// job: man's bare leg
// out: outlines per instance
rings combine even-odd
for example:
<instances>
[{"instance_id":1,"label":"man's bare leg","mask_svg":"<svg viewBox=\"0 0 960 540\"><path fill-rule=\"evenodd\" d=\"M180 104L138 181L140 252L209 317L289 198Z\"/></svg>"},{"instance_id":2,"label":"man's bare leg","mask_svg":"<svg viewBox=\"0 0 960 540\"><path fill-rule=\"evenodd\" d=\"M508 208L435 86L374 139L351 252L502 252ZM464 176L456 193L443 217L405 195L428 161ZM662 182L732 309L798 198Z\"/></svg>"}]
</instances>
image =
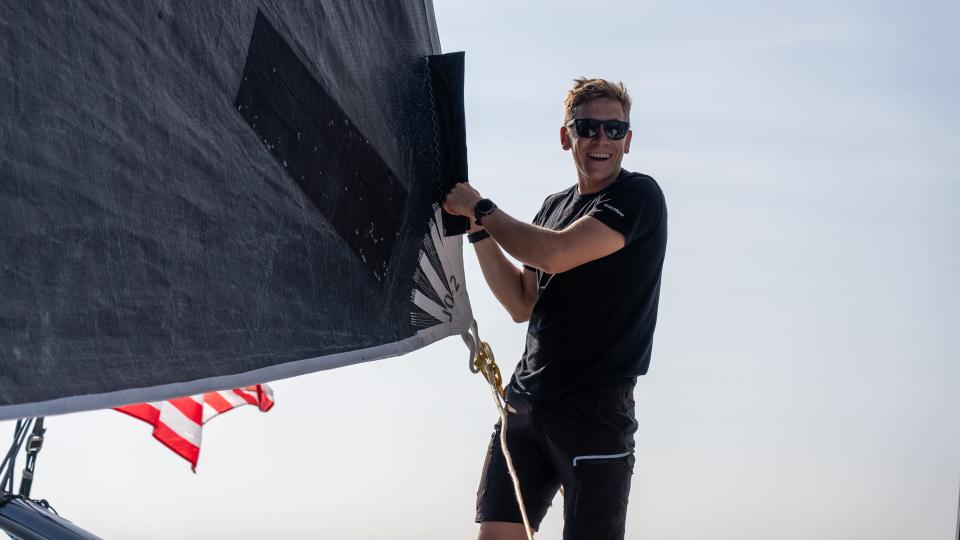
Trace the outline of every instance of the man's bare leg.
<instances>
[{"instance_id":1,"label":"man's bare leg","mask_svg":"<svg viewBox=\"0 0 960 540\"><path fill-rule=\"evenodd\" d=\"M478 540L528 540L522 523L516 523L489 521L481 522L479 533Z\"/></svg>"}]
</instances>

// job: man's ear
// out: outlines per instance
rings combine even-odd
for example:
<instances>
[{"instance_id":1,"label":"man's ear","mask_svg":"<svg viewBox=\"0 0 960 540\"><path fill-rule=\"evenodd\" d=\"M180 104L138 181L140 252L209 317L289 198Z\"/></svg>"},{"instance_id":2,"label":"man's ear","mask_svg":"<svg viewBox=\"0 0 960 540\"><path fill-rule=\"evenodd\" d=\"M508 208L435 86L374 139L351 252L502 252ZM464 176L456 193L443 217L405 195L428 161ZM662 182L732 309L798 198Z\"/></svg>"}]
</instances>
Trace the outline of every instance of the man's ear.
<instances>
[{"instance_id":1,"label":"man's ear","mask_svg":"<svg viewBox=\"0 0 960 540\"><path fill-rule=\"evenodd\" d=\"M560 131L560 140L563 150L570 150L572 146L568 130L565 126L561 126Z\"/></svg>"},{"instance_id":2,"label":"man's ear","mask_svg":"<svg viewBox=\"0 0 960 540\"><path fill-rule=\"evenodd\" d=\"M629 153L631 140L632 140L632 130L628 130L628 131L625 138L624 149L624 154Z\"/></svg>"}]
</instances>

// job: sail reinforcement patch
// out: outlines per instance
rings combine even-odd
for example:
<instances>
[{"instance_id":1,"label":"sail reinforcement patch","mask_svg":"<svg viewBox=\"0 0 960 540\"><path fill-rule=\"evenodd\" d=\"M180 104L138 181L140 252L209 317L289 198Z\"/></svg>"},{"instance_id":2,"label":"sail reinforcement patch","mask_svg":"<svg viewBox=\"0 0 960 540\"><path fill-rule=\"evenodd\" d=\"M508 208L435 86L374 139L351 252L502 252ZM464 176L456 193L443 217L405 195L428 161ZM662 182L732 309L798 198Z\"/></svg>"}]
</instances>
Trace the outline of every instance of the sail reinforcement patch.
<instances>
[{"instance_id":1,"label":"sail reinforcement patch","mask_svg":"<svg viewBox=\"0 0 960 540\"><path fill-rule=\"evenodd\" d=\"M258 13L240 86L234 103L243 117L278 162L380 282L384 280L392 252L402 221L407 191L368 140L323 86L315 79L290 47L262 14Z\"/></svg>"}]
</instances>

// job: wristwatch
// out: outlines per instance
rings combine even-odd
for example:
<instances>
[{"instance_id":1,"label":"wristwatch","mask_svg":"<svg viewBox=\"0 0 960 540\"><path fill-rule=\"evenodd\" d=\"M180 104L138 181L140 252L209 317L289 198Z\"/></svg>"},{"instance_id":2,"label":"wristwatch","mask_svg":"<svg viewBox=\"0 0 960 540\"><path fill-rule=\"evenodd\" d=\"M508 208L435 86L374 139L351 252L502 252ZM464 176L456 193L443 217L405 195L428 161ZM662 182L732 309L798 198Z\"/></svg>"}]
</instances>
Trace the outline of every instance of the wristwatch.
<instances>
[{"instance_id":1,"label":"wristwatch","mask_svg":"<svg viewBox=\"0 0 960 540\"><path fill-rule=\"evenodd\" d=\"M482 225L482 218L492 213L498 206L489 199L482 199L475 204L474 211L475 223L478 225Z\"/></svg>"}]
</instances>

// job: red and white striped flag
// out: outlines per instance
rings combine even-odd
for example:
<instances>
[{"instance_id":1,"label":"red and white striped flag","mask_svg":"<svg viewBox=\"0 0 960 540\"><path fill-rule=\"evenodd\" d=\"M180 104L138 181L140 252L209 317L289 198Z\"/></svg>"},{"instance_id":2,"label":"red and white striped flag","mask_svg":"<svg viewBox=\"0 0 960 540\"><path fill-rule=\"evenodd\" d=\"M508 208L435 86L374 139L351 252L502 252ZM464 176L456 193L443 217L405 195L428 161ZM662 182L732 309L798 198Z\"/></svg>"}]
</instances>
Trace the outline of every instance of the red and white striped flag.
<instances>
[{"instance_id":1,"label":"red and white striped flag","mask_svg":"<svg viewBox=\"0 0 960 540\"><path fill-rule=\"evenodd\" d=\"M133 404L114 409L154 425L153 437L191 463L194 472L198 461L203 424L214 417L239 406L256 404L261 411L266 412L274 405L272 390L265 383L237 389L212 392L160 402Z\"/></svg>"}]
</instances>

